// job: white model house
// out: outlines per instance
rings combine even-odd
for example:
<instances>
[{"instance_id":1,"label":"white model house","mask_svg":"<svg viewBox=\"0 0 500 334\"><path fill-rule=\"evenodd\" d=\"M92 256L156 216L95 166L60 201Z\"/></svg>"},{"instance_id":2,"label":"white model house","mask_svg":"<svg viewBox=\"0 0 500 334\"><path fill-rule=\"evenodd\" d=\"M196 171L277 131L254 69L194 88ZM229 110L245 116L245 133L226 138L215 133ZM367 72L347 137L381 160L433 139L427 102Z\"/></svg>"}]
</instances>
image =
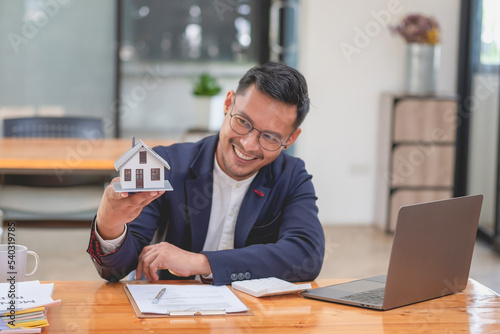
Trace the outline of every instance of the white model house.
<instances>
[{"instance_id":1,"label":"white model house","mask_svg":"<svg viewBox=\"0 0 500 334\"><path fill-rule=\"evenodd\" d=\"M120 173L120 182L114 183L115 191L120 192L155 191L164 190L173 190L168 180L165 180L165 168L170 169L169 163L165 160L140 140L136 143L133 139L132 147L119 158L114 164L115 168Z\"/></svg>"}]
</instances>

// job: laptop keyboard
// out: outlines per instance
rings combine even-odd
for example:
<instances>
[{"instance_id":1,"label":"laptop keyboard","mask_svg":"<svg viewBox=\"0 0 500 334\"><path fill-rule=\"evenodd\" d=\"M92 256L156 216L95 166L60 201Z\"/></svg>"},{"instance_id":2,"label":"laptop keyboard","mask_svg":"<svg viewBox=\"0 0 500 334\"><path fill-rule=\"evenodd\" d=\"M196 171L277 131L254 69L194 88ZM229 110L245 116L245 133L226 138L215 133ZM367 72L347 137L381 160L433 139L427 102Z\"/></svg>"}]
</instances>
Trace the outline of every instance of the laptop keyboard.
<instances>
[{"instance_id":1,"label":"laptop keyboard","mask_svg":"<svg viewBox=\"0 0 500 334\"><path fill-rule=\"evenodd\" d=\"M378 288L380 289L376 289L359 293L354 294L343 297L341 298L344 300L366 304L382 305L384 294L385 288Z\"/></svg>"}]
</instances>

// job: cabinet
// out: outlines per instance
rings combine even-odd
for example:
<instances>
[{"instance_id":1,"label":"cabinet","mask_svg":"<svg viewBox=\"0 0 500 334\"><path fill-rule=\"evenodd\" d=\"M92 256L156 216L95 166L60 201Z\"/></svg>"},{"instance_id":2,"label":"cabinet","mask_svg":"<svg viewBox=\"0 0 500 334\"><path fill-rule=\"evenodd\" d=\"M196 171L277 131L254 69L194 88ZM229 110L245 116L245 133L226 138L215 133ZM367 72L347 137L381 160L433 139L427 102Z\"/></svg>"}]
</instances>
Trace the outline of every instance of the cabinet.
<instances>
[{"instance_id":1,"label":"cabinet","mask_svg":"<svg viewBox=\"0 0 500 334\"><path fill-rule=\"evenodd\" d=\"M416 96L385 94L381 97L380 114L378 120L377 175L375 217L378 225L389 232L393 232L396 225L399 208L404 205L413 204L453 197L453 187L455 162L457 111L457 98L450 96Z\"/></svg>"}]
</instances>

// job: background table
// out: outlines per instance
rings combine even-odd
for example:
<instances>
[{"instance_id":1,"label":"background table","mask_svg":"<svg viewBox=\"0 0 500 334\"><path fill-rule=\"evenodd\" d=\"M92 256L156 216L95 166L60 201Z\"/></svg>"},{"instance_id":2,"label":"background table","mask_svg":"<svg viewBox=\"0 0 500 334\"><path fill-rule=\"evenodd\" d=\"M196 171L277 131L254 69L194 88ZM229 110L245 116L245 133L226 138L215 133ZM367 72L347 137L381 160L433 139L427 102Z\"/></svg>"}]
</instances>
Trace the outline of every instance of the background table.
<instances>
[{"instance_id":1,"label":"background table","mask_svg":"<svg viewBox=\"0 0 500 334\"><path fill-rule=\"evenodd\" d=\"M31 174L50 174L61 170L72 171L76 173L110 173L115 172L113 163L131 147L132 141L128 139L102 139L98 140L82 139L75 139L15 138L0 138L0 174L7 174L11 173L18 174L22 173ZM174 141L144 140L145 144L152 148L158 145L170 145Z\"/></svg>"},{"instance_id":2,"label":"background table","mask_svg":"<svg viewBox=\"0 0 500 334\"><path fill-rule=\"evenodd\" d=\"M42 221L87 221L92 219L98 207L105 184L118 174L114 167L114 162L132 146L132 139L80 139L59 138L55 139L43 138L0 138L0 209L4 210L5 220L12 220L23 221L29 220ZM173 144L172 140L143 140L150 147ZM8 177L23 181L6 182ZM48 183L49 187L31 186ZM74 184L70 188L65 183Z\"/></svg>"},{"instance_id":3,"label":"background table","mask_svg":"<svg viewBox=\"0 0 500 334\"><path fill-rule=\"evenodd\" d=\"M331 333L447 333L454 332L489 333L500 330L500 297L485 286L473 280L469 280L469 285L464 292L387 311L377 311L308 299L295 294L281 296L258 298L239 292L235 292L253 312L254 316L203 316L183 318L169 318L137 319L123 289L125 282L107 283L100 281L88 281L56 282L53 297L62 299L61 305L50 308L48 313L50 326L44 330L48 333L165 333L168 329L173 333ZM312 282L313 288L346 281L329 279ZM173 283L186 284L186 281L164 281L160 283Z\"/></svg>"}]
</instances>

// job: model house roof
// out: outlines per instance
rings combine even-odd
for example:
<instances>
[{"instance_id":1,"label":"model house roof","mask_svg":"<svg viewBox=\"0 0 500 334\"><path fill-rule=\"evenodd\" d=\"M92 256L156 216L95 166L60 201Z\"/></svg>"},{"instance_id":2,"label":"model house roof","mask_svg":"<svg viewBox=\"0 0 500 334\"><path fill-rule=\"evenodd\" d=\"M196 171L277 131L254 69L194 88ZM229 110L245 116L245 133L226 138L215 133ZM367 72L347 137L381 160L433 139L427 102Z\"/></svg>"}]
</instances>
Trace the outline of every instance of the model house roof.
<instances>
[{"instance_id":1,"label":"model house roof","mask_svg":"<svg viewBox=\"0 0 500 334\"><path fill-rule=\"evenodd\" d=\"M170 171L170 167L167 161L165 160L159 155L140 140L138 140L138 142L134 145L119 158L114 164L115 168L117 171L137 153L142 148L146 149L147 151L161 163Z\"/></svg>"}]
</instances>

